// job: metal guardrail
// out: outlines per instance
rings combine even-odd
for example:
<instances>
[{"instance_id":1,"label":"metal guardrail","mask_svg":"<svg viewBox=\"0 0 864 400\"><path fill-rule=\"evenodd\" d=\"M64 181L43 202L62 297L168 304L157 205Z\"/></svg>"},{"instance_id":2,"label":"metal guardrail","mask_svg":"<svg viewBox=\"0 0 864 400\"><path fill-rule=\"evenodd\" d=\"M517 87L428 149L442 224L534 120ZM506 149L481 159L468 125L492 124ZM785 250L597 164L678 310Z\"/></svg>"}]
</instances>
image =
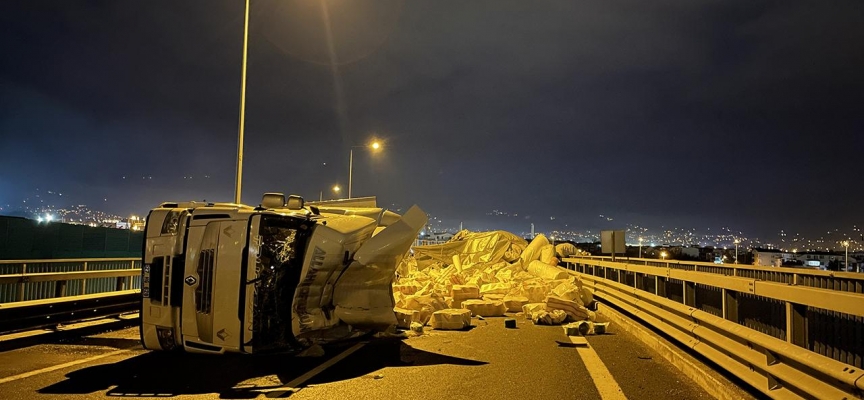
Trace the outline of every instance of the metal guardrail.
<instances>
[{"instance_id":1,"label":"metal guardrail","mask_svg":"<svg viewBox=\"0 0 864 400\"><path fill-rule=\"evenodd\" d=\"M583 284L593 288L596 296L632 314L706 357L772 398L861 398L864 391L864 370L861 365L864 354L864 296L861 289L863 274L723 264L694 263L637 259L611 261L605 258L577 257L562 259L582 280Z\"/></svg>"},{"instance_id":2,"label":"metal guardrail","mask_svg":"<svg viewBox=\"0 0 864 400\"><path fill-rule=\"evenodd\" d=\"M742 264L720 264L704 262L617 257L615 261L629 264L644 265L718 274L720 275L745 277L767 281L858 293L864 293L864 273L829 271L807 268L770 267ZM603 261L611 261L612 257L606 256L577 257L581 259Z\"/></svg>"},{"instance_id":3,"label":"metal guardrail","mask_svg":"<svg viewBox=\"0 0 864 400\"><path fill-rule=\"evenodd\" d=\"M141 258L99 258L97 259L59 259L37 260L0 260L0 303L6 303L110 292L140 288L140 278Z\"/></svg>"},{"instance_id":4,"label":"metal guardrail","mask_svg":"<svg viewBox=\"0 0 864 400\"><path fill-rule=\"evenodd\" d=\"M0 304L0 334L47 327L55 327L61 324L80 321L89 319L113 316L136 311L140 308L141 300L140 290L127 290L116 292L95 294L80 296L72 296L61 299L49 299Z\"/></svg>"}]
</instances>

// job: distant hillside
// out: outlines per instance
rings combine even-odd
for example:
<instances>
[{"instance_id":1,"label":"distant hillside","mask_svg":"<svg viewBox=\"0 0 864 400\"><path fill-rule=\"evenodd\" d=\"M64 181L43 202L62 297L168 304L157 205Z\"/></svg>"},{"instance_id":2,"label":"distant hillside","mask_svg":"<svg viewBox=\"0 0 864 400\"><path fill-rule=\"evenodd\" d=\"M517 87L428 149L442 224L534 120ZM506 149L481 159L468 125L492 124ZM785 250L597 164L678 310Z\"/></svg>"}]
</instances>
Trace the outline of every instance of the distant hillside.
<instances>
[{"instance_id":1,"label":"distant hillside","mask_svg":"<svg viewBox=\"0 0 864 400\"><path fill-rule=\"evenodd\" d=\"M42 223L21 217L9 216L0 216L0 260L19 259L95 258L126 257L138 257L142 255L144 233L127 230L58 223Z\"/></svg>"}]
</instances>

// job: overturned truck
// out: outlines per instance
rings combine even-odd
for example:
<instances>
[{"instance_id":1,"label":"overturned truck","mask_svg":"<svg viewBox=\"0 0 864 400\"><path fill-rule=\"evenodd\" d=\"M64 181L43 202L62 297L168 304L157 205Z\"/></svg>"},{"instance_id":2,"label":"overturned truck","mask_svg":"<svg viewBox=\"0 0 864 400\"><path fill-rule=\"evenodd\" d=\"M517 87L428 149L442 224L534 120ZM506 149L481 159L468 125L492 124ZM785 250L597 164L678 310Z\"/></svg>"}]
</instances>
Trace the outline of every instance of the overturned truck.
<instances>
[{"instance_id":1,"label":"overturned truck","mask_svg":"<svg viewBox=\"0 0 864 400\"><path fill-rule=\"evenodd\" d=\"M301 197L268 192L258 207L237 204L196 202L164 203L150 211L147 220L142 276L141 339L145 348L155 350L180 350L203 353L241 352L246 353L295 352L314 344L345 339L384 329L396 323L392 290L393 273L428 219L416 205L401 216L376 207L373 200L365 202L326 202L306 206Z\"/></svg>"}]
</instances>

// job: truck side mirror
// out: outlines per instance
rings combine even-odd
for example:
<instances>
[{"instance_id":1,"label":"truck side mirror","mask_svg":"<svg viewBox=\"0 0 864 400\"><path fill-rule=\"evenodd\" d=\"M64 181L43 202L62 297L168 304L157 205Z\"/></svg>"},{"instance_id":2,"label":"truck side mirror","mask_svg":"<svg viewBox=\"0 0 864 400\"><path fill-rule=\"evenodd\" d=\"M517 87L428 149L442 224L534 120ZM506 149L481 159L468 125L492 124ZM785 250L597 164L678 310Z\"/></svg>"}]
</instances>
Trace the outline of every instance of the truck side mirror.
<instances>
[{"instance_id":1,"label":"truck side mirror","mask_svg":"<svg viewBox=\"0 0 864 400\"><path fill-rule=\"evenodd\" d=\"M265 193L262 198L261 207L270 209L275 208L282 208L285 204L285 195L282 193Z\"/></svg>"},{"instance_id":2,"label":"truck side mirror","mask_svg":"<svg viewBox=\"0 0 864 400\"><path fill-rule=\"evenodd\" d=\"M298 210L303 208L304 206L304 200L301 196L295 195L290 195L288 198L286 205L287 208L293 210Z\"/></svg>"}]
</instances>

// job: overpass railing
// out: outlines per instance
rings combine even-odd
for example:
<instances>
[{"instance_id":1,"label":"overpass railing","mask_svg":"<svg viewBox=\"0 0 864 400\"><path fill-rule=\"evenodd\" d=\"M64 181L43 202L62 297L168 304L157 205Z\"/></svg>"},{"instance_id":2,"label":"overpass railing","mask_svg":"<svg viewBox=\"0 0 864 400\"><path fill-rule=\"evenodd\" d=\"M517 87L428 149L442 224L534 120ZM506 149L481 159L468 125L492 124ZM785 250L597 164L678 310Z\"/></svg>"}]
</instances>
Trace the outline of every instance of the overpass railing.
<instances>
[{"instance_id":1,"label":"overpass railing","mask_svg":"<svg viewBox=\"0 0 864 400\"><path fill-rule=\"evenodd\" d=\"M0 334L46 327L55 327L72 322L118 315L137 311L140 306L140 292L141 258L100 258L96 259L5 260L0 260Z\"/></svg>"},{"instance_id":2,"label":"overpass railing","mask_svg":"<svg viewBox=\"0 0 864 400\"><path fill-rule=\"evenodd\" d=\"M97 259L58 259L36 260L0 260L0 303L4 303L39 300L70 296L85 295L135 289L140 289L141 258L99 258Z\"/></svg>"},{"instance_id":3,"label":"overpass railing","mask_svg":"<svg viewBox=\"0 0 864 400\"><path fill-rule=\"evenodd\" d=\"M598 298L626 311L701 354L773 398L861 398L864 388L864 274L742 265L618 258L615 263L604 257L575 257L562 260L582 279L583 284L593 288Z\"/></svg>"}]
</instances>

